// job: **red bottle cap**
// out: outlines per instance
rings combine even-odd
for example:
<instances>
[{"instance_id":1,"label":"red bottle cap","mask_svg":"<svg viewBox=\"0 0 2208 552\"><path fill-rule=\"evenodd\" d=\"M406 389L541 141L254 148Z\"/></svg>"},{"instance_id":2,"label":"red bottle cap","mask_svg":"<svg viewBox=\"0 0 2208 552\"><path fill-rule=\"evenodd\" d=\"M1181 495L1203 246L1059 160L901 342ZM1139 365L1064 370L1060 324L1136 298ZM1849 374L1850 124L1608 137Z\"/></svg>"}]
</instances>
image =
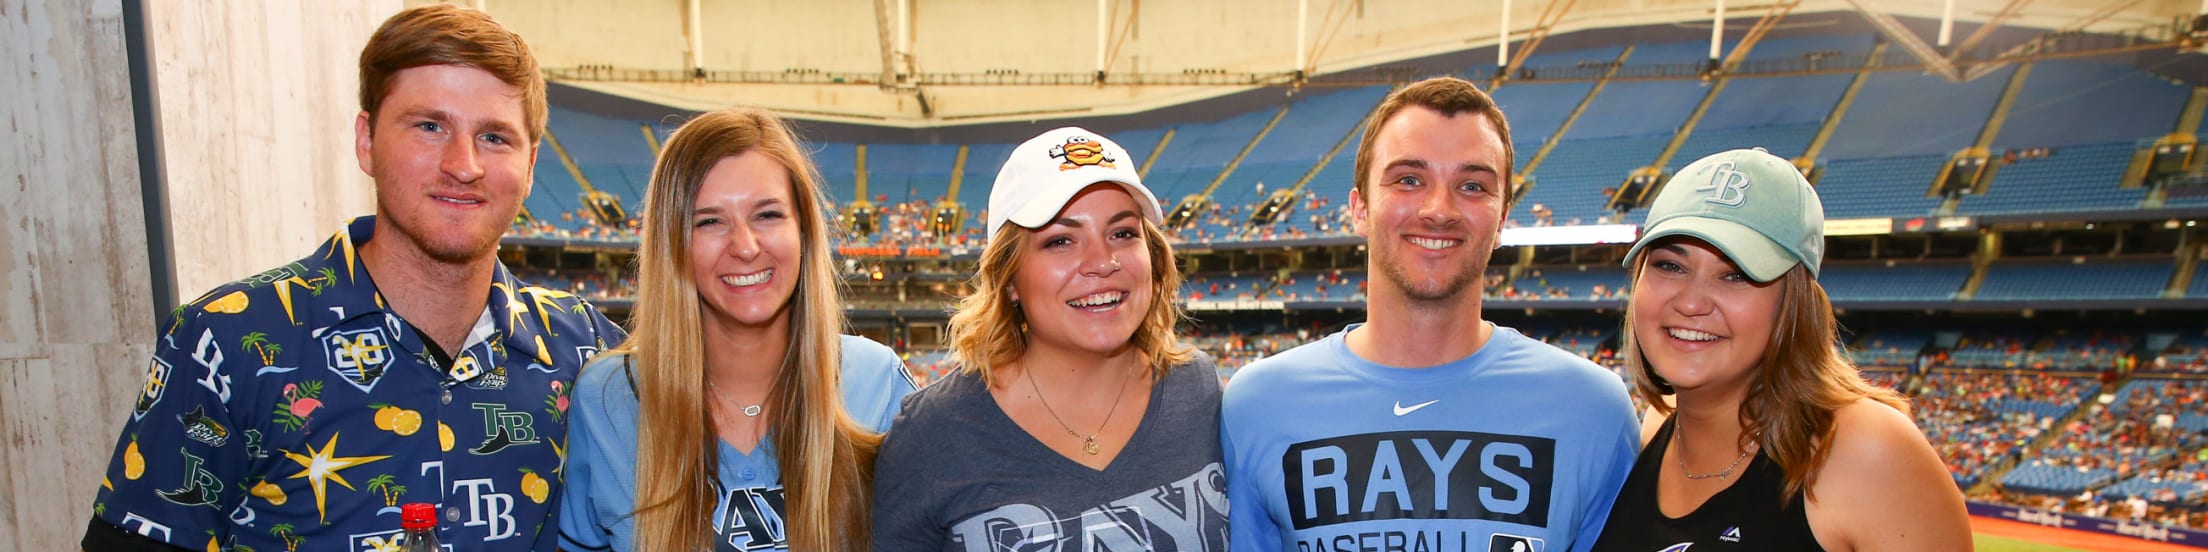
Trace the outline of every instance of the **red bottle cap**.
<instances>
[{"instance_id":1,"label":"red bottle cap","mask_svg":"<svg viewBox=\"0 0 2208 552\"><path fill-rule=\"evenodd\" d=\"M433 504L425 503L407 503L402 508L402 529L411 530L434 529L436 525L436 509Z\"/></svg>"}]
</instances>

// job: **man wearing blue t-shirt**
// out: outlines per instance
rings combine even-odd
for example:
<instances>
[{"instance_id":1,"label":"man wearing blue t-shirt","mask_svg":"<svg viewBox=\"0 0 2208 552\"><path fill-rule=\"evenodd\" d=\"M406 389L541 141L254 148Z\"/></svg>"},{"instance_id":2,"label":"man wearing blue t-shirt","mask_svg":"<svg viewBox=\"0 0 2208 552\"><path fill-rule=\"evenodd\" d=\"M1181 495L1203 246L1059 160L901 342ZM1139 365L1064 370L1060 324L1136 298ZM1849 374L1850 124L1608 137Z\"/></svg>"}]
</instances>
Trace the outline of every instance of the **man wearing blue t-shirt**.
<instances>
[{"instance_id":1,"label":"man wearing blue t-shirt","mask_svg":"<svg viewBox=\"0 0 2208 552\"><path fill-rule=\"evenodd\" d=\"M1390 550L1539 552L1587 549L1592 545L1637 454L1639 427L1621 379L1588 361L1481 320L1482 280L1510 202L1511 146L1506 118L1484 92L1460 79L1437 77L1394 92L1378 107L1357 153L1350 205L1353 228L1369 242L1367 322L1250 365L1233 379L1223 398L1222 435L1228 467L1232 548L1238 552Z\"/></svg>"}]
</instances>

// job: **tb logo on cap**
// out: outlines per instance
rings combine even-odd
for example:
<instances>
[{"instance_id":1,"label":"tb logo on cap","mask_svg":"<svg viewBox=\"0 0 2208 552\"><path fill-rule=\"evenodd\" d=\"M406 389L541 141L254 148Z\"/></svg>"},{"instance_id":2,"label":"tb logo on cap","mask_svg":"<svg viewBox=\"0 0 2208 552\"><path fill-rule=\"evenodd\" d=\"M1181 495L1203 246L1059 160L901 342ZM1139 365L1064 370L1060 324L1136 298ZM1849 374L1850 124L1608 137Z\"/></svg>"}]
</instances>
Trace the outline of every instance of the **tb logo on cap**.
<instances>
[{"instance_id":1,"label":"tb logo on cap","mask_svg":"<svg viewBox=\"0 0 2208 552\"><path fill-rule=\"evenodd\" d=\"M1053 147L1049 153L1051 157L1063 160L1059 170L1071 170L1086 166L1100 166L1113 169L1115 160L1110 158L1102 143L1085 136L1074 136L1068 138L1065 144Z\"/></svg>"},{"instance_id":2,"label":"tb logo on cap","mask_svg":"<svg viewBox=\"0 0 2208 552\"><path fill-rule=\"evenodd\" d=\"M1712 176L1707 184L1696 188L1695 191L1711 192L1705 201L1730 207L1739 207L1745 200L1745 190L1750 184L1749 178L1743 173L1737 170L1734 162L1725 162L1712 168Z\"/></svg>"}]
</instances>

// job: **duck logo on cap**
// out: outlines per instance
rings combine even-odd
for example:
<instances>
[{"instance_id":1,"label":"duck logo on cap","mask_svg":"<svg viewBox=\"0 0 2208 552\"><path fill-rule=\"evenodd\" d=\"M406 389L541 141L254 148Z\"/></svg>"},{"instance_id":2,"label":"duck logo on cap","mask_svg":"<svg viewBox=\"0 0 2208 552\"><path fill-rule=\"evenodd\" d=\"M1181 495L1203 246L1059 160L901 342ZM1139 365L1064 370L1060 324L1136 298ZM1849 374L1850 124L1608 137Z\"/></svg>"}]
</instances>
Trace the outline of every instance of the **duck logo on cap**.
<instances>
[{"instance_id":1,"label":"duck logo on cap","mask_svg":"<svg viewBox=\"0 0 2208 552\"><path fill-rule=\"evenodd\" d=\"M1696 191L1712 192L1705 200L1711 203L1732 207L1739 207L1745 200L1745 193L1751 182L1747 175L1738 170L1733 162L1725 162L1713 168L1711 179L1706 185L1695 188Z\"/></svg>"},{"instance_id":2,"label":"duck logo on cap","mask_svg":"<svg viewBox=\"0 0 2208 552\"><path fill-rule=\"evenodd\" d=\"M1053 147L1049 152L1050 156L1064 161L1059 167L1061 171L1072 170L1085 166L1099 166L1107 168L1115 167L1115 159L1110 158L1102 143L1085 136L1074 136L1068 138L1065 144Z\"/></svg>"}]
</instances>

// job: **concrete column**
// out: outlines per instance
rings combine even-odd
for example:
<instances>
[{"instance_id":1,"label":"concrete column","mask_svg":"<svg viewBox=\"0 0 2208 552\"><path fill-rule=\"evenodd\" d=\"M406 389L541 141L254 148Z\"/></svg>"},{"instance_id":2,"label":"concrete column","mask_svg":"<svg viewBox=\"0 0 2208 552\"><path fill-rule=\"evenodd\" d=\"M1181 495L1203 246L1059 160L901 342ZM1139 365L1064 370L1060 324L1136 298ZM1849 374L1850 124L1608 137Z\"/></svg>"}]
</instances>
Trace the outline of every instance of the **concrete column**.
<instances>
[{"instance_id":1,"label":"concrete column","mask_svg":"<svg viewBox=\"0 0 2208 552\"><path fill-rule=\"evenodd\" d=\"M19 550L76 550L108 455L153 341L153 315L121 0L0 0L0 118L9 122L0 126L0 444L0 548Z\"/></svg>"},{"instance_id":2,"label":"concrete column","mask_svg":"<svg viewBox=\"0 0 2208 552\"><path fill-rule=\"evenodd\" d=\"M360 170L353 151L354 117L359 112L357 56L374 29L402 7L398 0L335 2L191 2L179 0L149 0L147 31L156 59L161 137L170 208L168 215L174 246L176 296L184 302L213 287L304 256L350 217L374 212L373 182Z\"/></svg>"}]
</instances>

